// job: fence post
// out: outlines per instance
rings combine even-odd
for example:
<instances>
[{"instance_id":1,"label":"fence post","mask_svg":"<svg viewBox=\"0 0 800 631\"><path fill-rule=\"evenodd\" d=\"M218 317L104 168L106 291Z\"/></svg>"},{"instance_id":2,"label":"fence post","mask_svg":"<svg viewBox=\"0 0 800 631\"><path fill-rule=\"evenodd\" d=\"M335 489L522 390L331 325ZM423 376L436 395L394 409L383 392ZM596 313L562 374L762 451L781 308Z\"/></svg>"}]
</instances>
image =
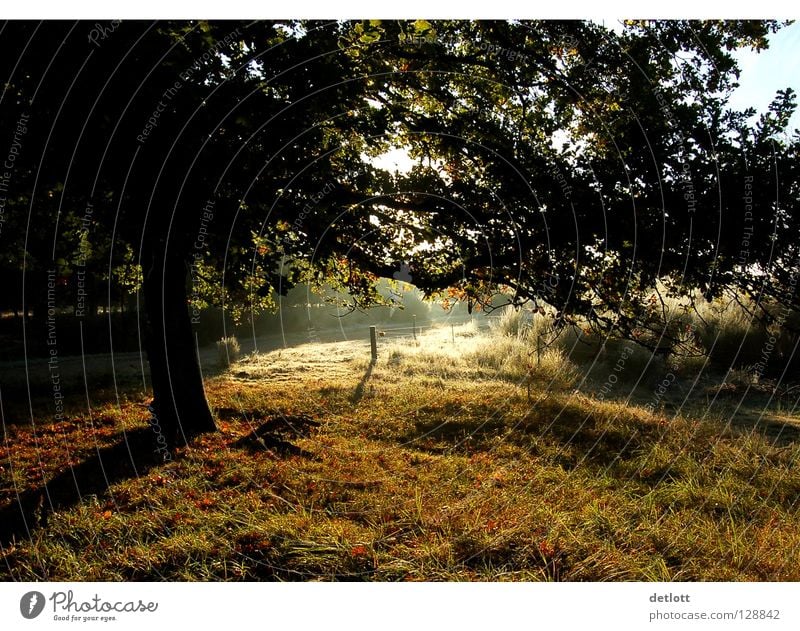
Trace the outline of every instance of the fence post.
<instances>
[{"instance_id":1,"label":"fence post","mask_svg":"<svg viewBox=\"0 0 800 631\"><path fill-rule=\"evenodd\" d=\"M371 356L372 363L376 362L378 357L377 352L377 335L376 326L369 326L370 334Z\"/></svg>"},{"instance_id":2,"label":"fence post","mask_svg":"<svg viewBox=\"0 0 800 631\"><path fill-rule=\"evenodd\" d=\"M417 338L416 331L416 314L412 314L412 335L414 340L418 339Z\"/></svg>"},{"instance_id":3,"label":"fence post","mask_svg":"<svg viewBox=\"0 0 800 631\"><path fill-rule=\"evenodd\" d=\"M454 326L451 322L451 333L452 343L455 344Z\"/></svg>"}]
</instances>

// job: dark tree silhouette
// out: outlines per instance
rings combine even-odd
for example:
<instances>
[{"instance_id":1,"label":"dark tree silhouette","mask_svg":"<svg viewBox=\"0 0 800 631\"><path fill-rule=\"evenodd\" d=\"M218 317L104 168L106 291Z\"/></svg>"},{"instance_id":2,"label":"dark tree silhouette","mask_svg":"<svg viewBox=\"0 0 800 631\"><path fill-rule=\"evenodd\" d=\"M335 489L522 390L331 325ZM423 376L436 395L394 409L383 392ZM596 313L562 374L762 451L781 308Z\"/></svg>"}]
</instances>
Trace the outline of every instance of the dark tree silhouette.
<instances>
[{"instance_id":1,"label":"dark tree silhouette","mask_svg":"<svg viewBox=\"0 0 800 631\"><path fill-rule=\"evenodd\" d=\"M206 400L189 305L224 305L241 322L269 304L272 295L303 279L339 282L364 307L377 299L373 281L393 274L404 260L415 284L429 292L446 289L474 304L501 288L511 289L515 300L553 305L561 322L581 320L634 337L652 324L660 309L658 287L684 295L697 288L709 297L731 290L796 308L798 139L783 135L794 104L791 92L779 94L770 113L750 128L749 113L728 112L725 102L738 74L731 52L739 46L764 47L773 22L630 22L619 36L591 22L418 22L319 22L7 23L0 34L6 53L0 64L5 83L0 110L5 140L17 153L3 180L3 271L20 278L21 303L42 315L48 310L48 270L56 268L77 301L80 273L91 273L116 291L122 282L141 290L155 412L171 443L215 428ZM406 146L417 164L408 174L390 174L374 167L369 158L392 146Z\"/></svg>"}]
</instances>

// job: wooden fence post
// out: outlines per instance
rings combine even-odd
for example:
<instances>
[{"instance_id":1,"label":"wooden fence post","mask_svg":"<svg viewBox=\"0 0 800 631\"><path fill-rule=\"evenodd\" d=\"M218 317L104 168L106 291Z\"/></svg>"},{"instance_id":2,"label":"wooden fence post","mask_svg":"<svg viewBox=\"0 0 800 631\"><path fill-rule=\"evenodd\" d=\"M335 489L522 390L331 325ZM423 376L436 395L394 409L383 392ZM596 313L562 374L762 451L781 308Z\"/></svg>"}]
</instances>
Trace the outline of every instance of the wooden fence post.
<instances>
[{"instance_id":1,"label":"wooden fence post","mask_svg":"<svg viewBox=\"0 0 800 631\"><path fill-rule=\"evenodd\" d=\"M371 354L371 358L372 364L376 362L378 357L377 352L377 335L376 326L369 326L370 334Z\"/></svg>"},{"instance_id":2,"label":"wooden fence post","mask_svg":"<svg viewBox=\"0 0 800 631\"><path fill-rule=\"evenodd\" d=\"M412 335L414 340L418 339L417 338L416 333L416 314L412 315Z\"/></svg>"},{"instance_id":3,"label":"wooden fence post","mask_svg":"<svg viewBox=\"0 0 800 631\"><path fill-rule=\"evenodd\" d=\"M537 333L537 365L538 367L541 363L541 335Z\"/></svg>"}]
</instances>

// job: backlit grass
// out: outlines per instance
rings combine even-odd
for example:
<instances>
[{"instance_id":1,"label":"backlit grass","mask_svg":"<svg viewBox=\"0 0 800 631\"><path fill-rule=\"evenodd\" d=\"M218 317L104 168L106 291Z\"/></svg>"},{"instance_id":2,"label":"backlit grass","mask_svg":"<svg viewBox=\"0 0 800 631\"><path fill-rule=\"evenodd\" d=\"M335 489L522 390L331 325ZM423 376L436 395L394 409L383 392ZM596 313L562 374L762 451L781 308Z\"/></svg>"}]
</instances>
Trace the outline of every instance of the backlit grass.
<instances>
[{"instance_id":1,"label":"backlit grass","mask_svg":"<svg viewBox=\"0 0 800 631\"><path fill-rule=\"evenodd\" d=\"M306 346L243 358L226 373L207 380L208 396L218 416L220 430L173 454L173 460L135 468L122 459L103 463L111 485L100 480L78 501L65 501L49 516L44 492L28 536L4 544L0 574L10 580L800 580L799 449L795 443L724 425L725 415L667 417L615 400L602 401L573 390L576 369L560 356L547 358L547 369L529 373L509 358L509 348L468 327L435 331L417 340L386 342L375 366L368 363L368 345L361 341ZM56 476L147 429L146 396L130 395L59 424L8 422L0 456L2 506L13 506L18 493L37 489Z\"/></svg>"}]
</instances>

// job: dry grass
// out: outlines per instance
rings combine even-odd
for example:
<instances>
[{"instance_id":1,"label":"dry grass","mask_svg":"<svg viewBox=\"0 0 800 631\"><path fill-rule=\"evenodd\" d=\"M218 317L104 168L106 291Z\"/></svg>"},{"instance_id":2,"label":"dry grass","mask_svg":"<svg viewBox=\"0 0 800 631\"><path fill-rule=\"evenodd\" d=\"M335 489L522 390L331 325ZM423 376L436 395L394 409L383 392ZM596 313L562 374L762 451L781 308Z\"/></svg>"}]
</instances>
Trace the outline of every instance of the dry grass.
<instances>
[{"instance_id":1,"label":"dry grass","mask_svg":"<svg viewBox=\"0 0 800 631\"><path fill-rule=\"evenodd\" d=\"M238 361L241 353L241 348L238 339L234 336L228 336L220 339L216 344L219 366L224 369L229 367Z\"/></svg>"},{"instance_id":2,"label":"dry grass","mask_svg":"<svg viewBox=\"0 0 800 631\"><path fill-rule=\"evenodd\" d=\"M173 460L115 476L114 462L106 472L115 480L43 517L29 538L20 538L3 549L0 573L5 580L337 580L800 580L800 449L793 441L778 445L758 433L744 433L712 418L669 417L613 400L601 401L573 390L577 369L554 347L543 354L537 369L531 370L530 337L517 329L488 336L469 325L431 331L419 339L382 342L378 363L370 365L366 341L305 346L242 358L230 373L209 379L206 387L222 428L174 454ZM35 488L106 447L147 428L145 398L130 397L57 425L8 425L0 457L2 483L0 501L11 506L18 491Z\"/></svg>"}]
</instances>

